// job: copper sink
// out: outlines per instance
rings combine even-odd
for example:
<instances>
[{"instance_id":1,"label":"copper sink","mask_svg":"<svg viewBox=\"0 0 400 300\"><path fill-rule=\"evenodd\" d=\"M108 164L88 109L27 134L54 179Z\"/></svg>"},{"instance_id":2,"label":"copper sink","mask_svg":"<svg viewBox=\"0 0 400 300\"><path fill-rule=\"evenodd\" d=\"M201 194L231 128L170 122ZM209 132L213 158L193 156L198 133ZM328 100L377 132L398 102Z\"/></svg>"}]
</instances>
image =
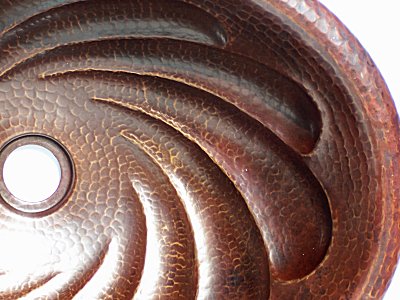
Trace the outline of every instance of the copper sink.
<instances>
[{"instance_id":1,"label":"copper sink","mask_svg":"<svg viewBox=\"0 0 400 300\"><path fill-rule=\"evenodd\" d=\"M94 1L62 0L0 0L0 299L370 299L381 298L393 273L399 253L399 121L388 89L370 57L344 26L318 2L302 0L176 0ZM41 145L53 152L61 166L61 183L53 196L36 203L28 203L13 195L3 182L3 165L11 151L27 144Z\"/></svg>"}]
</instances>

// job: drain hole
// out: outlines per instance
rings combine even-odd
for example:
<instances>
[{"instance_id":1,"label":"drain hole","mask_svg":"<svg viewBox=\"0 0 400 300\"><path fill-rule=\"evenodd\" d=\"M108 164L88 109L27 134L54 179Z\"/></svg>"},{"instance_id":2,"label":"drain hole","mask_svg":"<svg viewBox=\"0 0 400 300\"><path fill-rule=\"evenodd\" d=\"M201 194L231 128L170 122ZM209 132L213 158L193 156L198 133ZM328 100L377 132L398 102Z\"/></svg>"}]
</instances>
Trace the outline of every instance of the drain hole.
<instances>
[{"instance_id":1,"label":"drain hole","mask_svg":"<svg viewBox=\"0 0 400 300\"><path fill-rule=\"evenodd\" d=\"M30 203L36 203L44 201L53 195L59 187L61 179L61 170L60 163L51 151L41 146L32 144L21 146L11 152L4 163L3 172L3 179L6 186L10 193L22 201Z\"/></svg>"}]
</instances>

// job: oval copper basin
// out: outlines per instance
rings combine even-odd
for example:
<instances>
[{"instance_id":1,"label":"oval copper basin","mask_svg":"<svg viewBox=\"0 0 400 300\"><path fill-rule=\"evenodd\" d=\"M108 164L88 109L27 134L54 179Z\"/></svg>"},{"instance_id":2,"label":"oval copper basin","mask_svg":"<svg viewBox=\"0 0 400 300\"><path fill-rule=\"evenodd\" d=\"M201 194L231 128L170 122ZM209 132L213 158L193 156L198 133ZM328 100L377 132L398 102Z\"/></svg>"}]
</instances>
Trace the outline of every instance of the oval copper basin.
<instances>
[{"instance_id":1,"label":"oval copper basin","mask_svg":"<svg viewBox=\"0 0 400 300\"><path fill-rule=\"evenodd\" d=\"M399 122L388 89L370 57L344 26L317 1L215 0L134 0L130 1L15 0L0 2L0 295L0 299L226 299L380 299L394 271L399 251ZM3 179L3 163L14 149L31 143L50 149L61 165L61 182L56 192L44 201L32 203L21 200L9 191Z\"/></svg>"}]
</instances>

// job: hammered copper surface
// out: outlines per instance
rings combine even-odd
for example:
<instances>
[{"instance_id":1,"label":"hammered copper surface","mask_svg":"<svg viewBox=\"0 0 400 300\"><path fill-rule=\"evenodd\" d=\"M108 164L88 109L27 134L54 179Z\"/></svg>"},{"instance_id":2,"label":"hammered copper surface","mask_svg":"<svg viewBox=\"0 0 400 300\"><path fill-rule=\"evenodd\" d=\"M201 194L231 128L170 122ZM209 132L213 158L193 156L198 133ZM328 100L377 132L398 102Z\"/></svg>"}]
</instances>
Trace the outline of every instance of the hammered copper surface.
<instances>
[{"instance_id":1,"label":"hammered copper surface","mask_svg":"<svg viewBox=\"0 0 400 300\"><path fill-rule=\"evenodd\" d=\"M319 2L304 0L189 0L177 1L145 0L128 1L28 0L0 0L0 146L5 157L8 145L16 140L26 143L42 138L52 140L56 151L64 155L61 162L69 176L64 190L40 204L37 210L26 210L20 200L11 198L4 183L0 186L0 299L377 299L382 297L396 264L399 250L399 131L398 118L386 86L370 58L351 34Z\"/></svg>"}]
</instances>

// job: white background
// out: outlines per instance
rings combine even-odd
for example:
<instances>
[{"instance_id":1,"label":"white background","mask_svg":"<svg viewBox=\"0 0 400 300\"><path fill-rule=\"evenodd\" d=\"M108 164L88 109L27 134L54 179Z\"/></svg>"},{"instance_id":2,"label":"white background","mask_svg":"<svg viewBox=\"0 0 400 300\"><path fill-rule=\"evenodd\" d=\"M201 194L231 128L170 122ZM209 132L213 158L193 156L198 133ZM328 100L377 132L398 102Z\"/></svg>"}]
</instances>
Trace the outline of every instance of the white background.
<instances>
[{"instance_id":1,"label":"white background","mask_svg":"<svg viewBox=\"0 0 400 300\"><path fill-rule=\"evenodd\" d=\"M367 50L380 70L393 96L398 111L400 111L400 1L395 0L319 0L341 19L341 20L360 41ZM383 300L400 300L400 269L399 267Z\"/></svg>"}]
</instances>

